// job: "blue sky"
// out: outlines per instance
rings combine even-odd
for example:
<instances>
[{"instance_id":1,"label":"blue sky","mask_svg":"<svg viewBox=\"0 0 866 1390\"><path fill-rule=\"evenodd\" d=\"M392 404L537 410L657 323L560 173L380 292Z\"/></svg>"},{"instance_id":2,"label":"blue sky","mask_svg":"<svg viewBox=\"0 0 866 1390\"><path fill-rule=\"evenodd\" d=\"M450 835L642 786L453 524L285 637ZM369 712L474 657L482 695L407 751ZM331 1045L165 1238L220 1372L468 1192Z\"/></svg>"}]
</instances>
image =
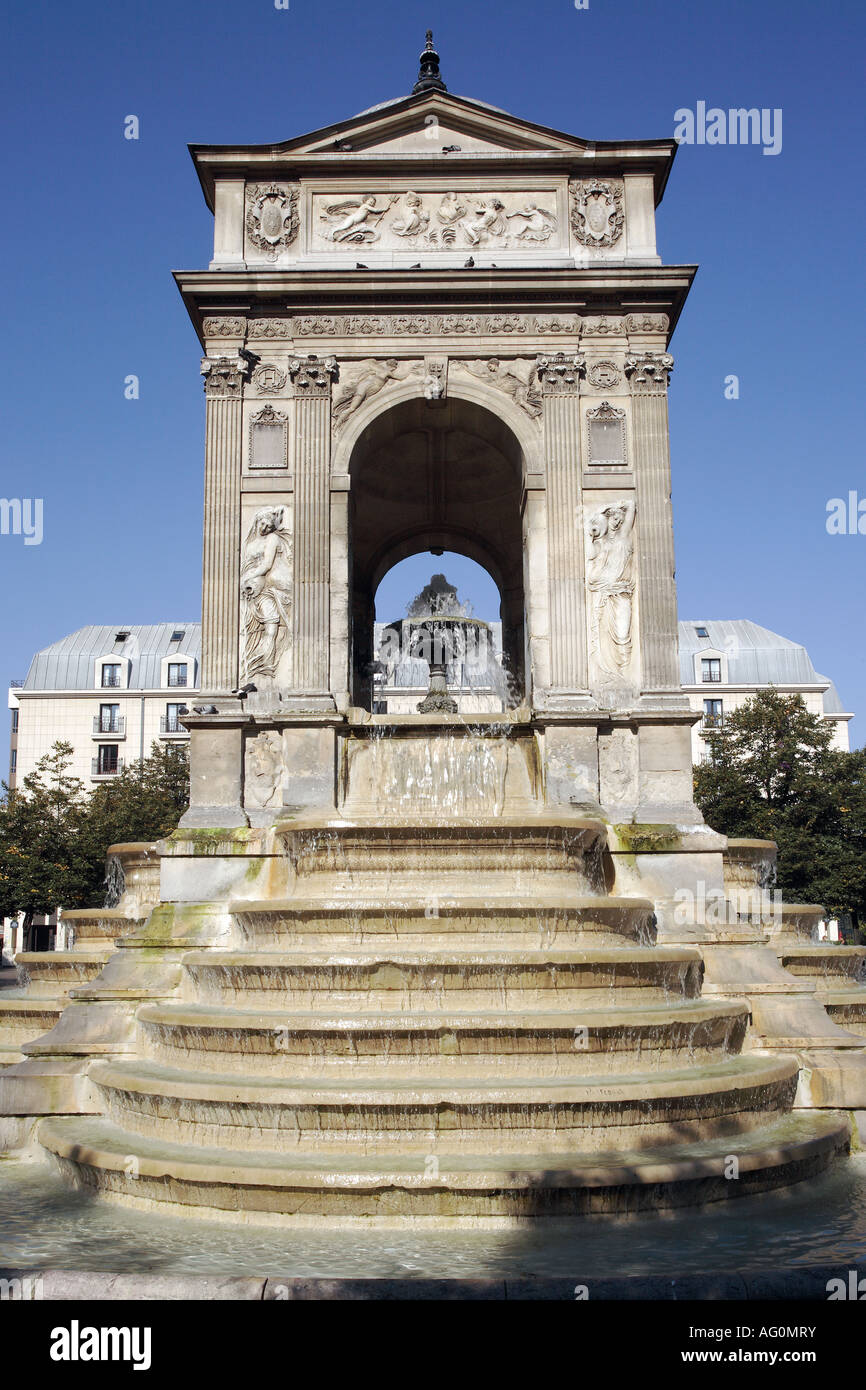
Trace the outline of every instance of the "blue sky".
<instances>
[{"instance_id":1,"label":"blue sky","mask_svg":"<svg viewBox=\"0 0 866 1390\"><path fill-rule=\"evenodd\" d=\"M751 146L682 146L658 217L659 247L667 262L700 263L701 270L673 341L672 449L680 613L691 618L748 617L806 645L818 669L835 678L847 709L866 710L866 670L861 615L866 535L827 535L826 502L854 490L865 499L863 326L864 120L862 68L866 15L862 0L727 0L593 0L581 11L569 0L333 3L276 9L273 0L152 0L147 4L47 2L6 8L2 19L5 213L0 230L5 285L0 384L0 496L44 498L44 543L27 547L20 536L0 536L3 612L0 681L25 675L33 650L84 624L187 620L198 616L204 408L195 340L169 271L207 265L212 225L186 150L187 142L265 142L311 130L410 89L426 26L433 26L448 88L586 138L643 138L673 134L675 110L697 106L782 108L784 144L776 157ZM140 376L140 400L124 400L124 377ZM122 138L127 114L140 117L140 140ZM727 375L739 376L739 400L724 399Z\"/></svg>"}]
</instances>

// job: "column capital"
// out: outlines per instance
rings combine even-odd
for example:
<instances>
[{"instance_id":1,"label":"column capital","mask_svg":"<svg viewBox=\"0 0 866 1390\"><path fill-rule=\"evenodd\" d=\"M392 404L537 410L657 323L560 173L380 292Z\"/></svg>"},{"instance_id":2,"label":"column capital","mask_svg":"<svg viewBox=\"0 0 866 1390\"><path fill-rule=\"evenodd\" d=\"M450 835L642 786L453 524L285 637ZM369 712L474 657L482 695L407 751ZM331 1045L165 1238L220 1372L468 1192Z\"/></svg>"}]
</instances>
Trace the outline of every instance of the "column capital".
<instances>
[{"instance_id":1,"label":"column capital","mask_svg":"<svg viewBox=\"0 0 866 1390\"><path fill-rule=\"evenodd\" d=\"M305 357L293 357L289 359L288 368L296 397L326 397L330 396L331 384L338 376L338 365L335 357L331 356L320 358L314 354L310 354Z\"/></svg>"},{"instance_id":2,"label":"column capital","mask_svg":"<svg viewBox=\"0 0 866 1390\"><path fill-rule=\"evenodd\" d=\"M648 394L665 394L674 362L673 357L669 353L641 352L642 353L627 357L624 366L626 376L630 379L633 392Z\"/></svg>"},{"instance_id":3,"label":"column capital","mask_svg":"<svg viewBox=\"0 0 866 1390\"><path fill-rule=\"evenodd\" d=\"M585 374L586 360L584 353L566 353L560 352L555 354L541 355L536 358L536 367L537 375L541 383L543 395L578 394L580 378Z\"/></svg>"},{"instance_id":4,"label":"column capital","mask_svg":"<svg viewBox=\"0 0 866 1390\"><path fill-rule=\"evenodd\" d=\"M248 365L243 356L239 354L235 356L203 357L201 363L201 374L205 377L204 387L206 395L210 398L230 398L240 399L242 392L242 386L248 370Z\"/></svg>"}]
</instances>

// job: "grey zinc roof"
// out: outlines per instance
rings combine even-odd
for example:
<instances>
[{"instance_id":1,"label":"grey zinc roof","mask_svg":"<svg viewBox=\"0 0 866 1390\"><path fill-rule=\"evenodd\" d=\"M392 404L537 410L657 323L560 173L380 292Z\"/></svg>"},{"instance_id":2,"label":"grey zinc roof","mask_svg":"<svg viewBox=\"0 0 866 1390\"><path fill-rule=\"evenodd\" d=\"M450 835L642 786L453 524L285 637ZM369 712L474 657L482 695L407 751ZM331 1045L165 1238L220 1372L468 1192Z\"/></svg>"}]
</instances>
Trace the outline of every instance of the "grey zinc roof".
<instances>
[{"instance_id":1,"label":"grey zinc roof","mask_svg":"<svg viewBox=\"0 0 866 1390\"><path fill-rule=\"evenodd\" d=\"M822 685L828 680L816 671L806 650L803 646L748 620L702 620L698 619L679 622L679 639L681 684L695 685L694 655L702 650L723 652L728 657L728 680L730 684L753 685ZM701 639L696 635L699 626L707 631L708 639Z\"/></svg>"},{"instance_id":2,"label":"grey zinc roof","mask_svg":"<svg viewBox=\"0 0 866 1390\"><path fill-rule=\"evenodd\" d=\"M23 686L24 691L93 689L94 685L94 662L98 657L112 655L131 658L128 689L156 689L160 688L161 660L166 656L176 654L198 660L201 646L201 626L199 622L178 622L152 625L108 625L83 627L36 653ZM172 634L177 631L185 634L180 642L171 642ZM120 643L116 640L119 633L128 633L127 639Z\"/></svg>"}]
</instances>

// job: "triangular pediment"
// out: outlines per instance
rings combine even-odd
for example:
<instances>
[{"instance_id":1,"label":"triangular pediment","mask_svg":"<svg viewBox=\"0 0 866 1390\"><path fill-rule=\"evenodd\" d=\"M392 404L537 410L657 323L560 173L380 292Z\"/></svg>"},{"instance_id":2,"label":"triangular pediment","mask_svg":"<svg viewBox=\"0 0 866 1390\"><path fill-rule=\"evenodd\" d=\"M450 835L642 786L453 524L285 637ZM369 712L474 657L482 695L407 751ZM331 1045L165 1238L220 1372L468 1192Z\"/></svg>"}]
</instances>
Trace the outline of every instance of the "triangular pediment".
<instances>
[{"instance_id":1,"label":"triangular pediment","mask_svg":"<svg viewBox=\"0 0 866 1390\"><path fill-rule=\"evenodd\" d=\"M439 145L458 144L462 152L572 151L586 149L586 141L523 120L497 108L466 98L438 92L411 96L384 103L329 127L282 143L279 149L298 154L324 153L349 143L355 152L386 153L423 153L429 150L434 139Z\"/></svg>"}]
</instances>

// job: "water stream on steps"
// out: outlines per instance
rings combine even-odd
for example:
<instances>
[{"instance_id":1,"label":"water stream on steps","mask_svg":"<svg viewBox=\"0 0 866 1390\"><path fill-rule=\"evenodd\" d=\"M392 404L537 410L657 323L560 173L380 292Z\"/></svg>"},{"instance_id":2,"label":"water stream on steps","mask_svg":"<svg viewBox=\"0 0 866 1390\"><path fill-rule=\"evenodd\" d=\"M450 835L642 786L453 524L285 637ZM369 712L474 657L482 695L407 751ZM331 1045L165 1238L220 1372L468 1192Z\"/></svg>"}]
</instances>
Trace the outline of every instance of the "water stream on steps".
<instances>
[{"instance_id":1,"label":"water stream on steps","mask_svg":"<svg viewBox=\"0 0 866 1390\"><path fill-rule=\"evenodd\" d=\"M0 1159L0 1270L14 1268L143 1273L315 1277L480 1277L529 1275L589 1277L680 1276L692 1273L739 1273L804 1265L852 1263L866 1258L866 1154L859 1154L807 1183L785 1190L708 1206L697 1215L694 1208L617 1220L584 1218L577 1223L551 1223L550 1229L445 1232L269 1229L163 1216L125 1209L65 1186L49 1162L29 1163Z\"/></svg>"}]
</instances>

